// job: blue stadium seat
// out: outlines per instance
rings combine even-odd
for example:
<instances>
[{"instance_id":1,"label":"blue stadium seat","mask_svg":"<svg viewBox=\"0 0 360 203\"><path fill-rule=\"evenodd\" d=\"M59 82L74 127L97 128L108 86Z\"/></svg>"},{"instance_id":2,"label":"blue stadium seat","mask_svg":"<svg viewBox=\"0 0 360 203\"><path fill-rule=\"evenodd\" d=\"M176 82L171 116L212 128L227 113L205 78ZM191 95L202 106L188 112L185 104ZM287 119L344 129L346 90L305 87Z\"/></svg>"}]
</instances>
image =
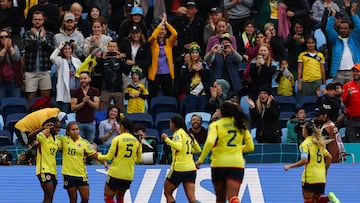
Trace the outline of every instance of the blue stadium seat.
<instances>
[{"instance_id":1,"label":"blue stadium seat","mask_svg":"<svg viewBox=\"0 0 360 203\"><path fill-rule=\"evenodd\" d=\"M1 103L0 110L4 120L4 123L6 123L7 117L8 115L16 113L26 113L28 112L27 103L26 99L22 97L7 97L1 99Z\"/></svg>"},{"instance_id":2,"label":"blue stadium seat","mask_svg":"<svg viewBox=\"0 0 360 203\"><path fill-rule=\"evenodd\" d=\"M13 145L15 144L12 141L12 136L8 130L0 130L0 146Z\"/></svg>"},{"instance_id":3,"label":"blue stadium seat","mask_svg":"<svg viewBox=\"0 0 360 203\"><path fill-rule=\"evenodd\" d=\"M304 108L307 114L308 113L314 112L314 111L318 97L314 95L310 95L306 96L301 96L300 101L300 106Z\"/></svg>"},{"instance_id":4,"label":"blue stadium seat","mask_svg":"<svg viewBox=\"0 0 360 203\"><path fill-rule=\"evenodd\" d=\"M155 121L155 128L160 132L162 132L162 130L170 128L169 127L169 122L171 117L176 115L178 116L182 116L178 113L172 112L164 112L156 114Z\"/></svg>"},{"instance_id":5,"label":"blue stadium seat","mask_svg":"<svg viewBox=\"0 0 360 203\"><path fill-rule=\"evenodd\" d=\"M131 114L127 114L127 116L126 117L132 121L134 125L135 124L139 123L141 124L146 128L153 128L154 124L153 123L153 118L151 114L145 113L135 113Z\"/></svg>"},{"instance_id":6,"label":"blue stadium seat","mask_svg":"<svg viewBox=\"0 0 360 203\"><path fill-rule=\"evenodd\" d=\"M15 130L15 124L20 120L28 114L25 113L16 113L8 115L6 121L5 125L5 129L9 131L12 136Z\"/></svg>"},{"instance_id":7,"label":"blue stadium seat","mask_svg":"<svg viewBox=\"0 0 360 203\"><path fill-rule=\"evenodd\" d=\"M290 112L286 111L287 112L280 112L279 122L280 128L286 128L287 121L291 119L292 116L294 116L294 112Z\"/></svg>"},{"instance_id":8,"label":"blue stadium seat","mask_svg":"<svg viewBox=\"0 0 360 203\"><path fill-rule=\"evenodd\" d=\"M293 96L275 96L274 99L279 103L280 107L280 111L283 112L285 111L290 112L295 112L296 108L296 98Z\"/></svg>"},{"instance_id":9,"label":"blue stadium seat","mask_svg":"<svg viewBox=\"0 0 360 203\"><path fill-rule=\"evenodd\" d=\"M157 141L157 143L160 143L161 141L161 136L160 138L159 131L157 129L151 128L146 128L146 136L151 138L155 138Z\"/></svg>"},{"instance_id":10,"label":"blue stadium seat","mask_svg":"<svg viewBox=\"0 0 360 203\"><path fill-rule=\"evenodd\" d=\"M178 104L176 98L168 96L158 96L153 98L152 98L150 103L149 112L153 117L155 119L157 113L166 112L179 112L178 108Z\"/></svg>"}]
</instances>

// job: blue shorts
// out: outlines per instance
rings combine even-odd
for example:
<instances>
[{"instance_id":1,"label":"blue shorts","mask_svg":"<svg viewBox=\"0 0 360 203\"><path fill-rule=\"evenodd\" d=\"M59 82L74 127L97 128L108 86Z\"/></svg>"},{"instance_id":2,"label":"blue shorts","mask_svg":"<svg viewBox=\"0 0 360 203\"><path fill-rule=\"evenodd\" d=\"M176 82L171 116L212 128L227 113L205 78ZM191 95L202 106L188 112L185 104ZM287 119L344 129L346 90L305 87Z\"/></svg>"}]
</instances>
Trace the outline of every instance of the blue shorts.
<instances>
[{"instance_id":1,"label":"blue shorts","mask_svg":"<svg viewBox=\"0 0 360 203\"><path fill-rule=\"evenodd\" d=\"M181 183L189 182L191 183L195 183L196 175L196 170L192 171L180 172L175 171L169 172L168 177L167 175L167 180L168 180L173 184L177 186L178 185Z\"/></svg>"},{"instance_id":2,"label":"blue shorts","mask_svg":"<svg viewBox=\"0 0 360 203\"><path fill-rule=\"evenodd\" d=\"M55 174L45 173L41 173L37 175L38 178L41 184L48 183L46 182L51 182L55 185L57 185L57 178Z\"/></svg>"},{"instance_id":3,"label":"blue shorts","mask_svg":"<svg viewBox=\"0 0 360 203\"><path fill-rule=\"evenodd\" d=\"M318 183L312 184L306 183L302 183L302 186L303 190L319 194L324 194L325 188L325 183Z\"/></svg>"},{"instance_id":4,"label":"blue shorts","mask_svg":"<svg viewBox=\"0 0 360 203\"><path fill-rule=\"evenodd\" d=\"M120 179L115 178L108 176L107 175L106 183L109 187L110 188L113 190L120 189L127 189L125 190L129 189L130 185L131 185L132 181Z\"/></svg>"},{"instance_id":5,"label":"blue shorts","mask_svg":"<svg viewBox=\"0 0 360 203\"><path fill-rule=\"evenodd\" d=\"M239 182L240 184L243 180L244 174L244 169L242 168L224 167L213 167L211 168L212 182L215 183L225 183L226 181L226 179L232 179Z\"/></svg>"},{"instance_id":6,"label":"blue shorts","mask_svg":"<svg viewBox=\"0 0 360 203\"><path fill-rule=\"evenodd\" d=\"M87 186L89 185L88 180L88 178L86 177L78 177L66 175L64 175L64 189L68 189L74 187L83 186Z\"/></svg>"}]
</instances>

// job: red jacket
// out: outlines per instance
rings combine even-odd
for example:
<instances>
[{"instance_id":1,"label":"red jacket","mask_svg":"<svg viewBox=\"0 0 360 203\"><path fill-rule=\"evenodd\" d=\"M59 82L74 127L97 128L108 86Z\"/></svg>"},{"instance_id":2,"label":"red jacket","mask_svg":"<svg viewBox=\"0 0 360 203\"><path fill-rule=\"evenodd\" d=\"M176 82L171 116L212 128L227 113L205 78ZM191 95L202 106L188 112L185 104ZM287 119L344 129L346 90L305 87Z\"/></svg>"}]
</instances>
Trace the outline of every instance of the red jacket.
<instances>
[{"instance_id":1,"label":"red jacket","mask_svg":"<svg viewBox=\"0 0 360 203\"><path fill-rule=\"evenodd\" d=\"M342 96L343 102L345 105L347 116L354 117L359 117L360 119L360 107L359 109L360 103L360 86L356 81L352 81L347 83L343 86L343 92ZM351 95L350 96L349 91L351 91Z\"/></svg>"}]
</instances>

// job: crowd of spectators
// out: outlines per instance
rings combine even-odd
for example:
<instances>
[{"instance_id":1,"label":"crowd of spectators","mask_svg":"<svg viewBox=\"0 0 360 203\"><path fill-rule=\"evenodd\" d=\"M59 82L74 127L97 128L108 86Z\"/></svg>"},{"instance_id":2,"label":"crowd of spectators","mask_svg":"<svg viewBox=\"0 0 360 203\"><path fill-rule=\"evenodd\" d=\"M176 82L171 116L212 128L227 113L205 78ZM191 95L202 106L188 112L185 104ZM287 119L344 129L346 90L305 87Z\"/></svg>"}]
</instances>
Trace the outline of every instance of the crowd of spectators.
<instances>
[{"instance_id":1,"label":"crowd of spectators","mask_svg":"<svg viewBox=\"0 0 360 203\"><path fill-rule=\"evenodd\" d=\"M145 102L159 95L160 89L163 95L175 97L179 103L186 98L185 112L205 111L214 114L224 100L249 96L250 116L257 128L256 137L259 142L281 142L281 130L277 123L280 113L279 106L273 95L293 96L322 95L317 105L326 108L331 105L332 111L326 113L337 127L346 127L346 121L356 121L360 116L351 109L357 101L356 73L359 69L360 20L356 13L357 3L351 3L347 0L338 4L330 0L271 1L255 0L217 0L209 2L203 0L141 1L132 0L114 1L75 1L40 0L28 2L4 0L0 5L0 98L24 95L30 105L35 96L51 96L55 98L57 107L65 113L76 112L76 118L82 135L93 141L95 132L95 110L108 110L112 99L115 105L112 109L121 113L145 113ZM116 124L116 120L109 110L107 126L102 125L101 140L108 143L108 139L115 131L109 123ZM342 96L333 92L335 84L342 85L352 81ZM327 42L318 47L316 31L321 31ZM351 136L359 132L358 126L354 124L351 130ZM326 87L326 91L321 90L331 78L331 85ZM128 100L127 112L124 103L124 99ZM345 6L345 12L340 13L341 6ZM278 82L278 89L274 89L274 82ZM336 97L336 106L332 105ZM352 115L346 117L346 111ZM354 142L354 137L348 140ZM341 119L336 118L340 113Z\"/></svg>"}]
</instances>

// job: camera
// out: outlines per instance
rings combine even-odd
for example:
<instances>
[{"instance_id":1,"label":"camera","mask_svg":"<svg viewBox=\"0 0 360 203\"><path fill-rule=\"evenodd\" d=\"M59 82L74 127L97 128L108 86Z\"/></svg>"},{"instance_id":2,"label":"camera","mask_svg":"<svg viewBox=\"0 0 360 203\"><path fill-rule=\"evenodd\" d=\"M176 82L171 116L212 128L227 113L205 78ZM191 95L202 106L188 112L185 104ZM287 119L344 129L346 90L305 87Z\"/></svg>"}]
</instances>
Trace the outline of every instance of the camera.
<instances>
[{"instance_id":1,"label":"camera","mask_svg":"<svg viewBox=\"0 0 360 203\"><path fill-rule=\"evenodd\" d=\"M223 50L225 47L222 45L218 45L217 48L219 51Z\"/></svg>"},{"instance_id":2,"label":"camera","mask_svg":"<svg viewBox=\"0 0 360 203\"><path fill-rule=\"evenodd\" d=\"M226 45L222 47L224 48L222 49L227 49L229 46L230 45Z\"/></svg>"}]
</instances>

